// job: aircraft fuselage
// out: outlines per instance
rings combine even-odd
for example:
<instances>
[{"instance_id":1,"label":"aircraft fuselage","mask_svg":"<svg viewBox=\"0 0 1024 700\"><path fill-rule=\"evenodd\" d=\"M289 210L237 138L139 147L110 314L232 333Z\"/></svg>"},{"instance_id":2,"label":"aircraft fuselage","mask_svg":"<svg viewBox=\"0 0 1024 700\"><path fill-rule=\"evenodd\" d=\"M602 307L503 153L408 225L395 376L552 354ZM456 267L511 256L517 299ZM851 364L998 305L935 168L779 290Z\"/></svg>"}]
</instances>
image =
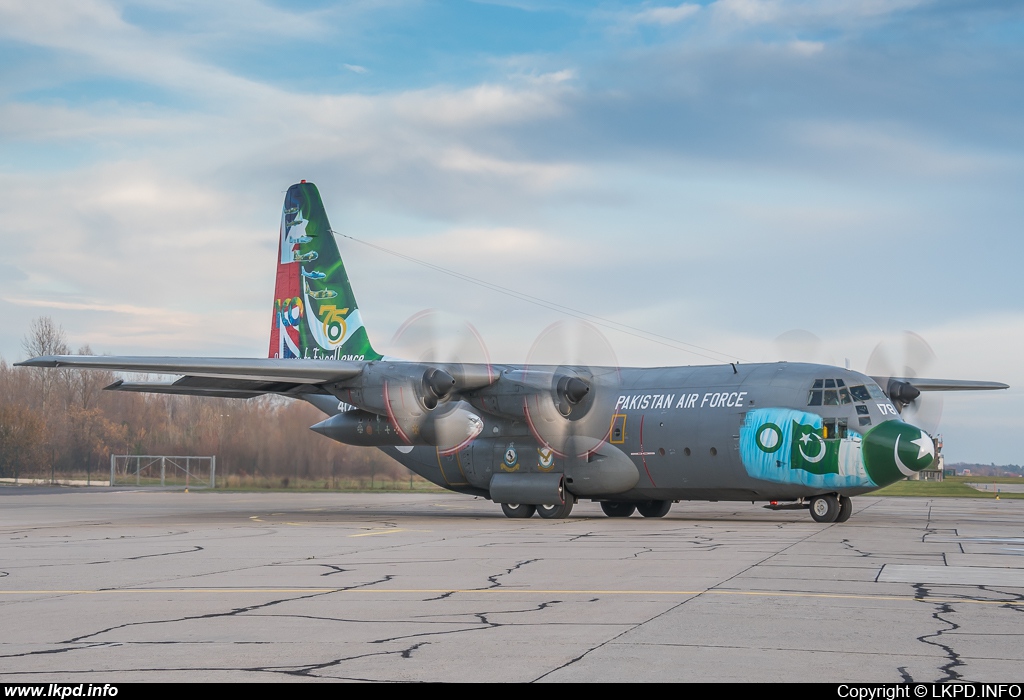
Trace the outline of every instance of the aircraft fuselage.
<instances>
[{"instance_id":1,"label":"aircraft fuselage","mask_svg":"<svg viewBox=\"0 0 1024 700\"><path fill-rule=\"evenodd\" d=\"M850 450L860 452L863 436L882 423L901 419L895 407L869 377L853 371L831 366L791 363L739 365L609 369L616 380L602 384L596 400L602 407L586 427L588 437L602 442L602 451L617 450L634 466L639 479L628 490L611 493L589 493L581 497L627 501L668 500L793 500L826 492L852 496L886 485L872 480L865 471L851 468ZM460 449L449 452L431 446L381 446L384 451L410 469L442 487L487 497L494 474L561 473L582 459L571 450L552 449L548 436L524 415L521 419L505 418L480 410L484 425L480 435ZM799 446L791 434L789 445L769 444L751 459L744 459L752 438L747 433L760 427L746 422L757 411L777 412L789 419L799 414L819 416L818 437ZM467 396L471 406L488 409L487 395ZM810 461L826 453L826 443L835 454L831 465ZM766 468L756 458L772 456L771 448L783 454ZM760 438L768 443L775 437L769 428ZM496 372L514 372L516 368L496 367ZM839 460L840 446L849 448ZM896 481L904 475L891 471ZM859 401L850 392L855 387Z\"/></svg>"}]
</instances>

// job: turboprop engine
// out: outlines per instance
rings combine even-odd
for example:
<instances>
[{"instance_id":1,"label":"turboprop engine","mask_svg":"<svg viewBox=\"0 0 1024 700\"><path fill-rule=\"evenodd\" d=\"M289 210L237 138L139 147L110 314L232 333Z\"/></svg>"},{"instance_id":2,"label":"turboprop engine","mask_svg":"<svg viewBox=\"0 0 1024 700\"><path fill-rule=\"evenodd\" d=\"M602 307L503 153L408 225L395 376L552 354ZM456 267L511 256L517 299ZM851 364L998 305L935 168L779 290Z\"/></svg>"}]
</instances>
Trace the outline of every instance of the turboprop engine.
<instances>
[{"instance_id":1,"label":"turboprop engine","mask_svg":"<svg viewBox=\"0 0 1024 700\"><path fill-rule=\"evenodd\" d=\"M332 394L360 410L342 412L312 427L314 431L348 444L372 446L397 445L428 445L448 449L456 448L475 438L483 430L483 421L454 396L459 392L485 386L494 381L489 369L457 364L396 363L384 361L368 364L358 376L331 387Z\"/></svg>"}]
</instances>

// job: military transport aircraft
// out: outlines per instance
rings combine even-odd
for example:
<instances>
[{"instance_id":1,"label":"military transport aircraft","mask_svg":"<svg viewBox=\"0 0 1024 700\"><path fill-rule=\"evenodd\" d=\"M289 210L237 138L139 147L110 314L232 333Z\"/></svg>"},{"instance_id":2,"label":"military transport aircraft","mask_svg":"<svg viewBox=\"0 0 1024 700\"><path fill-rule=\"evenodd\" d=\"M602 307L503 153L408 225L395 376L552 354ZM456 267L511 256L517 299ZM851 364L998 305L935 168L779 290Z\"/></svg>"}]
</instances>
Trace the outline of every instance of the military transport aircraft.
<instances>
[{"instance_id":1,"label":"military transport aircraft","mask_svg":"<svg viewBox=\"0 0 1024 700\"><path fill-rule=\"evenodd\" d=\"M445 489L492 499L509 518L567 518L577 498L598 501L609 517L662 517L679 500L762 501L772 508L807 508L816 522L845 522L852 513L851 499L926 469L937 461L937 445L931 434L902 420L902 410L918 401L922 391L1005 389L1002 383L867 375L839 367L806 363L736 364L650 368L627 368L574 365L500 365L404 360L382 356L372 348L317 187L304 181L288 189L283 209L269 357L265 359L61 356L38 357L19 364L36 367L66 367L182 375L171 383L117 381L109 390L242 398L273 394L309 401L329 416L311 429L341 443L378 447L411 470ZM316 260L316 272L303 272L302 264Z\"/></svg>"}]
</instances>

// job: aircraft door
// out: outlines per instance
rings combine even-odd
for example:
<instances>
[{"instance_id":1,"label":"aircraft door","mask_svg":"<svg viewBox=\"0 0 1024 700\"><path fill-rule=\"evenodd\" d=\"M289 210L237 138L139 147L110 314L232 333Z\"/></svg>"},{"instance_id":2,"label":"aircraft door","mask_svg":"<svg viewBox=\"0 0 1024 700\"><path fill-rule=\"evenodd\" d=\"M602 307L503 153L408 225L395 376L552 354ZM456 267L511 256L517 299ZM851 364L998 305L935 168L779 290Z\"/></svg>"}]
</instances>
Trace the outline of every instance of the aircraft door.
<instances>
[{"instance_id":1,"label":"aircraft door","mask_svg":"<svg viewBox=\"0 0 1024 700\"><path fill-rule=\"evenodd\" d=\"M437 458L441 473L445 481L449 486L458 487L472 484L471 473L472 462L470 449L465 449L455 453L442 454L440 450L437 450Z\"/></svg>"},{"instance_id":2,"label":"aircraft door","mask_svg":"<svg viewBox=\"0 0 1024 700\"><path fill-rule=\"evenodd\" d=\"M492 455L493 448L490 441L476 440L456 454L461 472L466 480L472 485L479 488L487 488L490 480Z\"/></svg>"}]
</instances>

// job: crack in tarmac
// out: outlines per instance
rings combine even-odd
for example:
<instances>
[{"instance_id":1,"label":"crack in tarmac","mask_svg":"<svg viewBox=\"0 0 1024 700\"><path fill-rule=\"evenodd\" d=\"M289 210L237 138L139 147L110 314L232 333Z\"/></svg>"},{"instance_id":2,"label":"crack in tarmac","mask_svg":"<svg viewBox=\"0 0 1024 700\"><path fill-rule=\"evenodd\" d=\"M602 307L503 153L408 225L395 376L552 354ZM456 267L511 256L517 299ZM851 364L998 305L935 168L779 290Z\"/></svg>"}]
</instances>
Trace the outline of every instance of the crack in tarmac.
<instances>
[{"instance_id":1,"label":"crack in tarmac","mask_svg":"<svg viewBox=\"0 0 1024 700\"><path fill-rule=\"evenodd\" d=\"M954 669L965 664L961 659L959 654L950 646L939 641L931 641L932 638L938 638L947 633L959 629L959 625L940 616L944 614L955 614L956 611L949 602L936 603L936 609L932 614L932 618L951 626L944 629L937 629L935 633L922 635L917 638L920 642L941 648L949 662L937 669L946 675L933 682L957 681L964 677ZM916 596L923 599L929 597L929 589L923 584L914 584Z\"/></svg>"},{"instance_id":2,"label":"crack in tarmac","mask_svg":"<svg viewBox=\"0 0 1024 700\"><path fill-rule=\"evenodd\" d=\"M545 601L533 608L522 610L498 610L470 613L458 613L448 616L453 617L463 617L469 615L476 617L481 623L472 627L434 632L427 632L404 635L369 641L372 644L376 644L428 636L438 636L490 629L507 626L528 626L543 623L494 622L489 619L488 615L525 614L538 612L563 602L559 600ZM438 621L429 624L456 624Z\"/></svg>"},{"instance_id":3,"label":"crack in tarmac","mask_svg":"<svg viewBox=\"0 0 1024 700\"><path fill-rule=\"evenodd\" d=\"M320 564L317 566L328 568L332 570L320 574L321 577L331 576L340 573L344 573L350 571L350 569L345 569L340 567L340 566L328 564Z\"/></svg>"},{"instance_id":4,"label":"crack in tarmac","mask_svg":"<svg viewBox=\"0 0 1024 700\"><path fill-rule=\"evenodd\" d=\"M91 633L77 636L62 643L71 644L112 631L129 627L190 621L234 616L284 603L308 599L356 589L391 581L394 575L385 575L383 578L362 584L351 586L299 596L284 598L253 605L233 609L227 612L210 613L171 619L134 622L125 623L107 628Z\"/></svg>"},{"instance_id":5,"label":"crack in tarmac","mask_svg":"<svg viewBox=\"0 0 1024 700\"><path fill-rule=\"evenodd\" d=\"M169 556L180 554L184 554L193 553L204 550L204 547L195 545L192 549L154 554L150 554L131 557L126 557L122 559L85 562L82 565L108 564L123 561L130 561L156 557Z\"/></svg>"},{"instance_id":6,"label":"crack in tarmac","mask_svg":"<svg viewBox=\"0 0 1024 700\"><path fill-rule=\"evenodd\" d=\"M140 673L215 671L227 672L236 671L251 673L271 673L314 678L329 678L339 680L351 680L375 682L387 682L387 679L381 679L327 675L316 675L316 671L334 667L349 661L378 656L398 655L404 659L411 658L414 651L430 642L420 642L404 649L388 651L373 652L335 659L330 661L302 666L297 666L209 667L196 666L188 667L177 667L110 669L103 669L101 673L112 673L131 672ZM17 672L9 675L37 675L98 673L93 670L48 670L44 671ZM118 646L122 643L93 645L94 646Z\"/></svg>"},{"instance_id":7,"label":"crack in tarmac","mask_svg":"<svg viewBox=\"0 0 1024 700\"><path fill-rule=\"evenodd\" d=\"M1011 598L1005 601L1004 608L1014 610L1020 612L1024 611L1019 605L1024 603L1024 594L1013 593L995 588L988 585L979 585L978 589L989 593L993 593Z\"/></svg>"},{"instance_id":8,"label":"crack in tarmac","mask_svg":"<svg viewBox=\"0 0 1024 700\"><path fill-rule=\"evenodd\" d=\"M446 599L451 596L456 592L454 591L448 591L438 596L424 599L424 602L437 601Z\"/></svg>"},{"instance_id":9,"label":"crack in tarmac","mask_svg":"<svg viewBox=\"0 0 1024 700\"><path fill-rule=\"evenodd\" d=\"M326 662L305 666L292 670L284 670L284 666L280 668L270 667L257 667L250 670L256 671L275 672L295 676L318 677L327 677L340 679L344 677L332 676L316 676L314 672L339 665L343 663L369 657L394 655L398 654L405 659L411 658L412 653L430 642L420 642L404 649L394 651L372 652L349 657L344 657ZM370 679L357 679L361 680L372 680ZM354 680L346 677L347 680Z\"/></svg>"},{"instance_id":10,"label":"crack in tarmac","mask_svg":"<svg viewBox=\"0 0 1024 700\"><path fill-rule=\"evenodd\" d=\"M875 555L871 554L873 553L863 551L858 549L851 543L849 539L845 538L840 541L841 545L852 551L856 553L861 557L865 557L869 558Z\"/></svg>"},{"instance_id":11,"label":"crack in tarmac","mask_svg":"<svg viewBox=\"0 0 1024 700\"><path fill-rule=\"evenodd\" d=\"M487 588L496 588L504 586L497 579L503 576L509 575L520 568L534 562L540 561L539 557L532 559L524 560L517 563L512 567L501 573L490 576L486 579L492 584Z\"/></svg>"},{"instance_id":12,"label":"crack in tarmac","mask_svg":"<svg viewBox=\"0 0 1024 700\"><path fill-rule=\"evenodd\" d=\"M672 605L665 610L632 626L588 649L572 659L542 674L531 681L535 683L556 672L566 668L580 661L591 653L601 648L655 620L680 608L704 594L700 592L688 597L676 604ZM750 570L785 552L795 546L830 528L826 528L807 535L754 563L706 590L710 591L722 587L730 581ZM707 537L709 542L714 542L714 537Z\"/></svg>"}]
</instances>

